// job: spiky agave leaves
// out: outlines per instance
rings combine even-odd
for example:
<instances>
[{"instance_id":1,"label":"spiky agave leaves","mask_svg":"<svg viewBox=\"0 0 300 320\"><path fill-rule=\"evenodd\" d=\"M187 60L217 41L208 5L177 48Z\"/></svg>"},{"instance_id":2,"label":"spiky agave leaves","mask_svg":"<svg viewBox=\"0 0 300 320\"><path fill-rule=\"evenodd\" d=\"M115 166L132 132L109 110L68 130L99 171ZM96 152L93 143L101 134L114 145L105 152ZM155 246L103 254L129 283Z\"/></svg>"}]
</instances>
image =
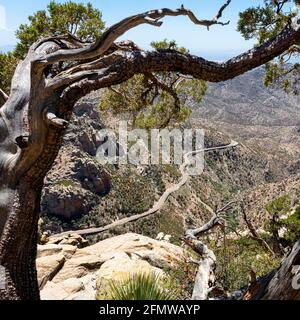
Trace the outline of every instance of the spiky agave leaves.
<instances>
[{"instance_id":1,"label":"spiky agave leaves","mask_svg":"<svg viewBox=\"0 0 300 320\"><path fill-rule=\"evenodd\" d=\"M111 282L109 286L110 296L111 300L172 300L176 298L176 293L162 286L162 277L154 273L141 273L139 274L135 274L131 276L127 279L121 282Z\"/></svg>"}]
</instances>

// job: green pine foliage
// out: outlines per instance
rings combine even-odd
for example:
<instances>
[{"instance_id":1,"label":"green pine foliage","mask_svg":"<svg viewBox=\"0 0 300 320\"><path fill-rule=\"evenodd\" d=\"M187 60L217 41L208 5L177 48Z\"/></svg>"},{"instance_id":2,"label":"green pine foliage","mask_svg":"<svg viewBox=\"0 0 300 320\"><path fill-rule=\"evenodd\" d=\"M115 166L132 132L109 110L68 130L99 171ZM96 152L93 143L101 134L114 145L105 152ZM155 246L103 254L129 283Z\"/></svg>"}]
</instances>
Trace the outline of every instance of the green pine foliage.
<instances>
[{"instance_id":1,"label":"green pine foliage","mask_svg":"<svg viewBox=\"0 0 300 320\"><path fill-rule=\"evenodd\" d=\"M238 24L238 29L246 40L253 39L257 39L257 44L261 44L279 34L286 25L288 23L295 18L299 18L299 1L291 1L293 0L282 1L264 0L264 4L255 7L251 7L240 13L240 18ZM297 61L300 57L300 47L296 45L289 48L290 49L271 62L266 65L266 72L264 82L266 86L282 89L289 93L292 93L298 95L300 92L300 65Z\"/></svg>"},{"instance_id":2,"label":"green pine foliage","mask_svg":"<svg viewBox=\"0 0 300 320\"><path fill-rule=\"evenodd\" d=\"M42 36L60 35L70 33L83 41L91 42L101 35L105 25L102 19L102 12L94 8L91 3L84 4L71 1L63 3L58 3L52 0L45 10L38 11L29 17L29 23L20 25L19 29L16 31L16 35L19 41L14 53L17 57L22 59L27 52L30 46Z\"/></svg>"},{"instance_id":3,"label":"green pine foliage","mask_svg":"<svg viewBox=\"0 0 300 320\"><path fill-rule=\"evenodd\" d=\"M71 1L63 3L58 3L52 0L45 10L41 10L28 17L29 22L25 24L21 24L16 32L16 36L18 40L16 47L11 53L5 54L0 52L0 88L7 93L10 91L11 81L18 62L24 58L30 46L39 39L43 37L63 35L69 33L83 41L92 42L100 35L104 29L105 25L102 19L102 12L94 8L91 3L84 4Z\"/></svg>"},{"instance_id":4,"label":"green pine foliage","mask_svg":"<svg viewBox=\"0 0 300 320\"><path fill-rule=\"evenodd\" d=\"M284 238L288 245L291 247L300 239L300 205L295 211L295 213L294 213L287 218L282 220L282 224L288 231L284 234Z\"/></svg>"},{"instance_id":5,"label":"green pine foliage","mask_svg":"<svg viewBox=\"0 0 300 320\"><path fill-rule=\"evenodd\" d=\"M270 202L266 207L267 212L273 215L276 214L280 216L281 215L287 214L291 209L291 199L289 195L284 195Z\"/></svg>"},{"instance_id":6,"label":"green pine foliage","mask_svg":"<svg viewBox=\"0 0 300 320\"><path fill-rule=\"evenodd\" d=\"M116 114L122 113L128 116L133 128L144 128L149 129L154 128L164 128L170 126L175 126L187 121L191 115L190 102L200 103L205 95L207 88L207 83L204 81L186 78L179 74L166 72L161 72L153 75L137 75L126 82L116 86L106 89L99 106L102 111L108 110ZM174 50L183 54L188 53L187 49L177 46L175 40L171 41L165 40L151 43L152 48L158 51L163 50ZM171 91L165 88L171 88ZM161 85L157 85L158 81Z\"/></svg>"},{"instance_id":7,"label":"green pine foliage","mask_svg":"<svg viewBox=\"0 0 300 320\"><path fill-rule=\"evenodd\" d=\"M0 87L4 92L8 94L10 90L11 82L13 75L15 69L17 64L18 60L12 53L0 53Z\"/></svg>"},{"instance_id":8,"label":"green pine foliage","mask_svg":"<svg viewBox=\"0 0 300 320\"><path fill-rule=\"evenodd\" d=\"M285 230L280 241L283 247L292 247L300 238L300 206L297 207L294 212L292 211L291 200L287 194L283 196L278 198L268 204L266 208L269 213L278 217L275 224L273 220L266 224L266 230L272 233L274 229L279 230Z\"/></svg>"}]
</instances>

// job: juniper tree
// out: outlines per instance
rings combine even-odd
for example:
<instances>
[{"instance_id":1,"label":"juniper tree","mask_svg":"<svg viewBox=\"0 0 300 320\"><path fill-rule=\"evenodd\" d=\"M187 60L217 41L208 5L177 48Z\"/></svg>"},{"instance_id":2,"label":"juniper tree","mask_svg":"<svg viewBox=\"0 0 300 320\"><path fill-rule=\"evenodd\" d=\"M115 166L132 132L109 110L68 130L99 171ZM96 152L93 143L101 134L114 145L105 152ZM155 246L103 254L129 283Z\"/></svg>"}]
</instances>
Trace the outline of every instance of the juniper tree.
<instances>
[{"instance_id":1,"label":"juniper tree","mask_svg":"<svg viewBox=\"0 0 300 320\"><path fill-rule=\"evenodd\" d=\"M71 34L46 37L38 40L31 45L26 56L18 65L12 80L11 91L4 104L0 109L0 263L6 269L7 289L0 291L0 299L39 299L39 291L36 272L37 228L39 216L41 192L45 175L51 167L61 147L64 134L69 123L74 105L79 99L94 90L105 88L120 84L138 74L155 74L161 72L173 72L204 81L217 82L226 81L273 60L300 42L300 22L296 19L289 20L282 27L277 34L254 48L225 62L214 62L186 53L179 52L171 48L166 50L144 51L138 48L130 42L118 43L117 39L129 30L143 24L159 27L164 17L186 16L196 25L208 28L217 25L224 25L228 23L220 20L225 9L230 4L228 0L211 20L199 20L194 13L183 6L176 10L167 9L155 10L129 17L110 27L92 43L86 43Z\"/></svg>"},{"instance_id":2,"label":"juniper tree","mask_svg":"<svg viewBox=\"0 0 300 320\"><path fill-rule=\"evenodd\" d=\"M261 44L280 33L283 27L288 23L297 17L299 8L295 7L300 4L300 1L284 0L265 0L263 5L260 5L256 7L251 7L240 13L240 18L238 24L238 29L246 40L253 39L257 40L256 46L257 45ZM282 89L289 93L292 93L298 95L300 92L300 65L299 61L300 55L300 48L299 44L294 44L273 60L267 63L264 81L265 85L270 87Z\"/></svg>"}]
</instances>

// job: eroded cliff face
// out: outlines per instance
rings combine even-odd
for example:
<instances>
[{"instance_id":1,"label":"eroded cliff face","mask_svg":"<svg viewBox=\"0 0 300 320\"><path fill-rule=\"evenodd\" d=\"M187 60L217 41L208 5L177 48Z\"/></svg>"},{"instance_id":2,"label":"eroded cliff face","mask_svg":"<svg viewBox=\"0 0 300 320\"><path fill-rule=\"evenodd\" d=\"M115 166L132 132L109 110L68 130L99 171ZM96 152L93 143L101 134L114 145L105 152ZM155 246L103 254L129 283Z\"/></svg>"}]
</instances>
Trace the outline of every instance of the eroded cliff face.
<instances>
[{"instance_id":1,"label":"eroded cliff face","mask_svg":"<svg viewBox=\"0 0 300 320\"><path fill-rule=\"evenodd\" d=\"M76 105L73 116L72 123L64 139L64 143L61 149L53 167L48 174L45 180L41 208L42 212L50 216L56 216L64 220L71 220L87 214L99 203L101 197L108 193L111 188L110 178L104 169L95 158L98 147L102 144L98 136L98 132L103 128L99 112L98 114L96 103L90 98L82 100Z\"/></svg>"}]
</instances>

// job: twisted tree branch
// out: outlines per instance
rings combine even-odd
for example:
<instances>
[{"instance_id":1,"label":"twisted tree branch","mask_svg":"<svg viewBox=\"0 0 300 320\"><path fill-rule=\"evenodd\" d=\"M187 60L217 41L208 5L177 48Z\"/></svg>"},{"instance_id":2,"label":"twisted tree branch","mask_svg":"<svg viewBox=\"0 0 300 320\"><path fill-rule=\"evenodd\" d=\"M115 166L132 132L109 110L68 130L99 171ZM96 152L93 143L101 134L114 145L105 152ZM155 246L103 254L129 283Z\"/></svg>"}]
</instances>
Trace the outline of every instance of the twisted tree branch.
<instances>
[{"instance_id":1,"label":"twisted tree branch","mask_svg":"<svg viewBox=\"0 0 300 320\"><path fill-rule=\"evenodd\" d=\"M183 8L184 6L176 10L166 9L154 10L129 17L114 25L104 32L102 36L93 44L82 48L70 50L60 50L54 53L36 58L36 63L40 63L44 65L54 64L55 62L77 60L75 61L90 59L103 55L112 45L117 39L131 29L143 24L149 24L158 27L162 25L161 19L167 16L187 16L194 23L201 26L209 27L216 24L225 25L230 22L222 23L217 20L222 16L223 12L232 0L228 0L224 6L219 11L215 17L211 20L198 20L191 10Z\"/></svg>"},{"instance_id":2,"label":"twisted tree branch","mask_svg":"<svg viewBox=\"0 0 300 320\"><path fill-rule=\"evenodd\" d=\"M84 71L79 73L75 73L67 77L63 74L49 82L49 86L55 85L55 88L62 86L66 88L69 86L68 92L84 88L87 92L107 86L118 84L129 79L135 74L140 73L165 71L178 72L184 75L189 75L195 78L211 82L219 82L228 80L244 73L270 61L290 48L291 46L300 42L300 24L294 23L286 26L279 35L263 44L225 62L215 62L206 60L202 58L187 54L182 54L176 51L170 50L162 50L158 52L128 51L130 52L118 51L114 52L113 54L98 60L99 66L96 62L87 65L85 64L78 68ZM107 65L102 62L106 59L116 62L104 69ZM97 70L98 66L103 69ZM94 68L93 72L90 71Z\"/></svg>"}]
</instances>

